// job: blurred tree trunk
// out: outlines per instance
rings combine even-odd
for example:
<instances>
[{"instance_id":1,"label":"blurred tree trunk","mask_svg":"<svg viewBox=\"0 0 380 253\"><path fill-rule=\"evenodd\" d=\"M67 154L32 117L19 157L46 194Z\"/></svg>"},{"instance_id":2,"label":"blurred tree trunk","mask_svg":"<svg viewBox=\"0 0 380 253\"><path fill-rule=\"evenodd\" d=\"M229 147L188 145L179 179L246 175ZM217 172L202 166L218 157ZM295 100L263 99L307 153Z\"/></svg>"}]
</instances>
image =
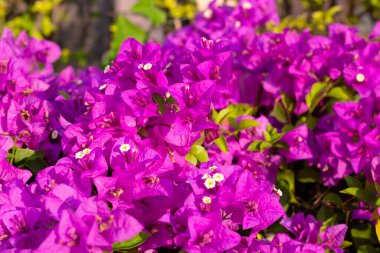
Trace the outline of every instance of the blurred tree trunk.
<instances>
[{"instance_id":1,"label":"blurred tree trunk","mask_svg":"<svg viewBox=\"0 0 380 253\"><path fill-rule=\"evenodd\" d=\"M294 16L297 16L301 14L305 11L302 3L301 0L290 0L289 3L290 1L291 9L291 13L288 13Z\"/></svg>"},{"instance_id":2,"label":"blurred tree trunk","mask_svg":"<svg viewBox=\"0 0 380 253\"><path fill-rule=\"evenodd\" d=\"M103 55L109 48L110 39L110 34L109 27L113 19L114 1L112 0L65 0L53 10L53 21L57 26L57 31L54 35L53 40L57 42L62 48L66 48L75 53L75 58L83 61L87 60L88 64L100 66ZM73 65L82 65L80 61L73 62Z\"/></svg>"}]
</instances>

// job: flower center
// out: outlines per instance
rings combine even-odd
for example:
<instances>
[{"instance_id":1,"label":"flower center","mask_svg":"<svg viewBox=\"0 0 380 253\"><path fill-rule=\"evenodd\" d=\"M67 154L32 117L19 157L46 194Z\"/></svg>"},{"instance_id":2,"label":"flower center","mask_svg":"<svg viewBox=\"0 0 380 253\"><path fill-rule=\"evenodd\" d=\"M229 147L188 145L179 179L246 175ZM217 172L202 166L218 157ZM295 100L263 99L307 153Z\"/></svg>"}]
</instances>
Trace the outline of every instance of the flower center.
<instances>
[{"instance_id":1,"label":"flower center","mask_svg":"<svg viewBox=\"0 0 380 253\"><path fill-rule=\"evenodd\" d=\"M254 201L251 201L247 202L243 205L245 205L245 208L247 212L252 214L253 213L257 212L258 208L258 204Z\"/></svg>"},{"instance_id":2,"label":"flower center","mask_svg":"<svg viewBox=\"0 0 380 253\"><path fill-rule=\"evenodd\" d=\"M210 231L199 235L198 239L199 243L200 246L204 246L212 241L213 231Z\"/></svg>"},{"instance_id":3,"label":"flower center","mask_svg":"<svg viewBox=\"0 0 380 253\"><path fill-rule=\"evenodd\" d=\"M146 176L148 177L144 177L143 180L145 184L150 185L154 185L159 183L160 181L160 179L158 177L154 176Z\"/></svg>"}]
</instances>

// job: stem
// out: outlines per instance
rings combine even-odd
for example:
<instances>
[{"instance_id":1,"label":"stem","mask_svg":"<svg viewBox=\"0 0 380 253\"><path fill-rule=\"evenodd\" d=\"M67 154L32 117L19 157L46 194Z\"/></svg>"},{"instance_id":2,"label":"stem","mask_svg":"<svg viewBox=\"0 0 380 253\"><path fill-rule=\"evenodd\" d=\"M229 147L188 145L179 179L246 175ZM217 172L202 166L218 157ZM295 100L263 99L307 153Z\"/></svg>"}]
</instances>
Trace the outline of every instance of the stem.
<instances>
[{"instance_id":1,"label":"stem","mask_svg":"<svg viewBox=\"0 0 380 253\"><path fill-rule=\"evenodd\" d=\"M10 164L14 165L15 155L17 147L16 145L17 141L17 138L11 138L14 140L14 144L12 148L12 153L11 153L12 155L10 159Z\"/></svg>"}]
</instances>

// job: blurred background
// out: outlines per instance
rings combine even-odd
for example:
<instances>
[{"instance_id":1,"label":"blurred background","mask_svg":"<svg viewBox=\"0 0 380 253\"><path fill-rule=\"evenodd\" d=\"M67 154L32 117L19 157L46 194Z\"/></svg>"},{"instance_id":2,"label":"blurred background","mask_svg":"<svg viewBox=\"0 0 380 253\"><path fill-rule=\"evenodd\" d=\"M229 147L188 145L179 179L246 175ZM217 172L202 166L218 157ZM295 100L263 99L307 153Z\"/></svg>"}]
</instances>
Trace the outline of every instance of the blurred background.
<instances>
[{"instance_id":1,"label":"blurred background","mask_svg":"<svg viewBox=\"0 0 380 253\"><path fill-rule=\"evenodd\" d=\"M166 35L172 31L191 23L197 12L205 9L210 1L206 0L0 0L0 29L9 28L17 34L24 29L29 35L39 38L51 39L59 44L63 50L62 58L57 67L69 64L79 67L84 67L90 65L103 66L114 58L121 43L126 37L133 37L142 42L149 41L162 42ZM277 0L279 13L282 19L279 25L269 24L271 30L280 31L286 27L297 29L309 28L315 33L326 33L326 25L335 22L345 23L356 26L364 36L368 34L380 16L380 0ZM221 2L233 2L238 0L217 0Z\"/></svg>"}]
</instances>

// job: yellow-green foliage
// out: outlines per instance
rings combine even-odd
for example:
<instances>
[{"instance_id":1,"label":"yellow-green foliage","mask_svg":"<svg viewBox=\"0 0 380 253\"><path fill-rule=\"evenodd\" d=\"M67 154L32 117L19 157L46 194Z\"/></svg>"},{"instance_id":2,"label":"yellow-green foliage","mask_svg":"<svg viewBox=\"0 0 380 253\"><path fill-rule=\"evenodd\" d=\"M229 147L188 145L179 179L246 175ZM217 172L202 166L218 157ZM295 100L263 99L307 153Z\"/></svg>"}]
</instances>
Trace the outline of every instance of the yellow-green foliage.
<instances>
[{"instance_id":1,"label":"yellow-green foliage","mask_svg":"<svg viewBox=\"0 0 380 253\"><path fill-rule=\"evenodd\" d=\"M29 35L39 38L44 38L48 37L53 33L56 28L52 21L52 11L55 5L59 4L63 0L37 0L30 4L26 5L26 11L23 11L22 14L10 17L7 18L7 14L11 11L12 5L11 7L9 1L5 0L0 0L0 28L9 27L16 35L23 30L27 31Z\"/></svg>"},{"instance_id":2,"label":"yellow-green foliage","mask_svg":"<svg viewBox=\"0 0 380 253\"><path fill-rule=\"evenodd\" d=\"M327 26L328 25L334 22L334 16L341 11L341 6L334 6L326 10L313 12L310 14L302 14L296 17L290 16L287 17L282 20L279 25L275 25L272 23L268 24L267 27L270 30L276 32L282 32L286 28L297 29L295 30L310 29L314 33L318 33L318 34L326 32Z\"/></svg>"},{"instance_id":3,"label":"yellow-green foliage","mask_svg":"<svg viewBox=\"0 0 380 253\"><path fill-rule=\"evenodd\" d=\"M160 7L167 10L170 16L174 18L181 19L185 19L192 20L194 17L197 11L196 5L195 5L194 1L188 1L185 3L179 3L179 1L175 0L155 0L155 3Z\"/></svg>"}]
</instances>

